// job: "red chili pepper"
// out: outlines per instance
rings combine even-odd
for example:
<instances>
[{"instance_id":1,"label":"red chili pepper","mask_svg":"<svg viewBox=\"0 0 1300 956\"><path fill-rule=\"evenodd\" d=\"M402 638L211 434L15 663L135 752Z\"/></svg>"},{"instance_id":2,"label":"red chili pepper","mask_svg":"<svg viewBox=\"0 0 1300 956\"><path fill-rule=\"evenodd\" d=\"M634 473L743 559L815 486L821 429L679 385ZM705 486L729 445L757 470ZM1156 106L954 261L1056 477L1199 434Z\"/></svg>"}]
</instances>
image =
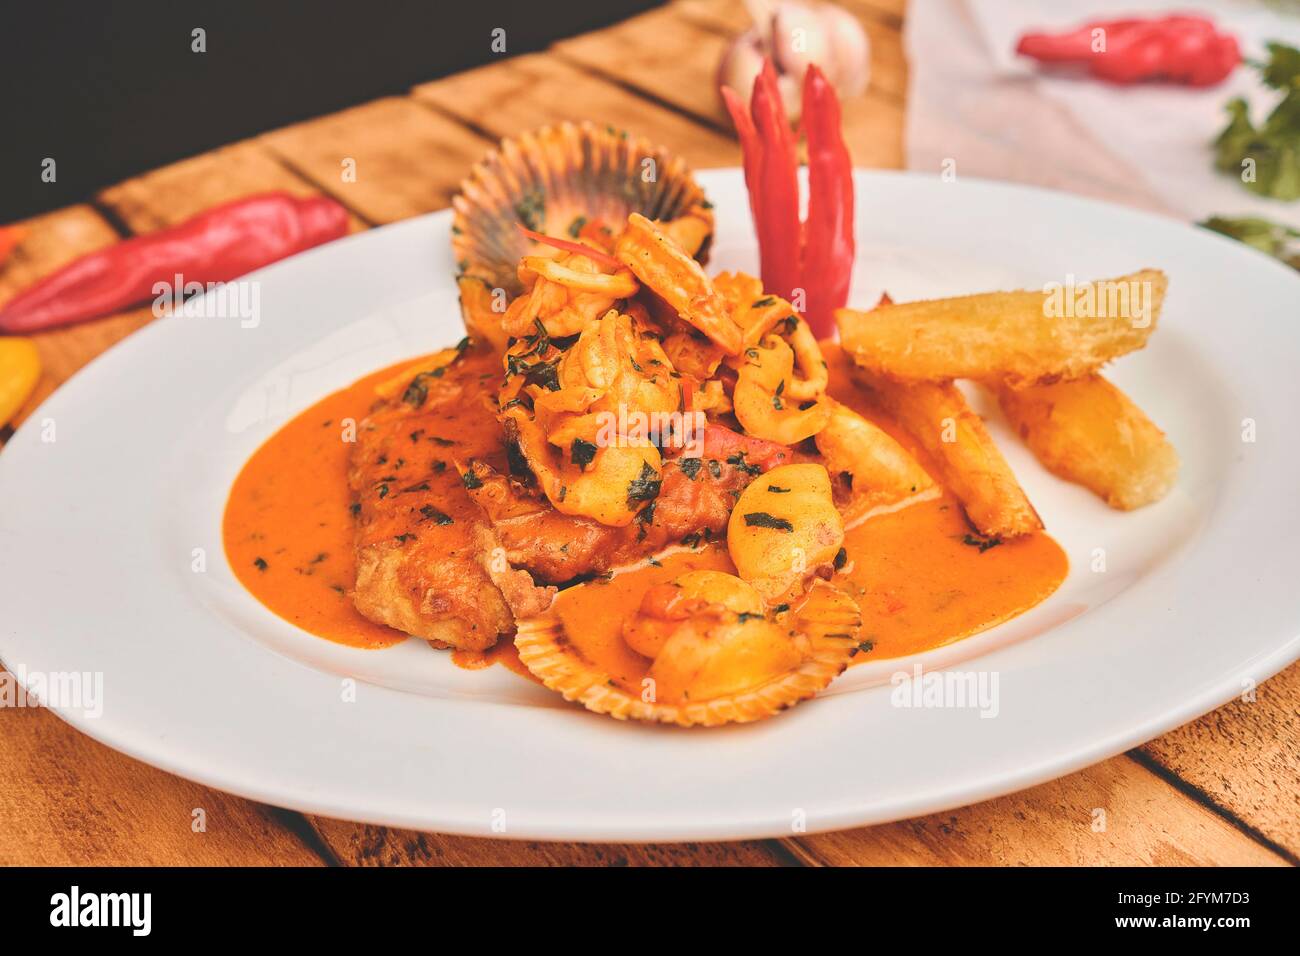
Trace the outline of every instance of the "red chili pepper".
<instances>
[{"instance_id":1,"label":"red chili pepper","mask_svg":"<svg viewBox=\"0 0 1300 956\"><path fill-rule=\"evenodd\" d=\"M801 285L801 229L799 217L799 193L795 146L778 87L776 73L770 58L765 58L763 68L755 82L751 103L754 124L763 146L758 166L761 197L758 232L760 241L761 272L766 290L790 299Z\"/></svg>"},{"instance_id":2,"label":"red chili pepper","mask_svg":"<svg viewBox=\"0 0 1300 956\"><path fill-rule=\"evenodd\" d=\"M742 148L742 158L745 182L750 199L751 217L760 236L760 249L763 245L761 231L763 219L758 201L761 196L761 189L759 184L762 147L752 116L738 93L729 87L723 86L721 90L723 99L737 132Z\"/></svg>"},{"instance_id":3,"label":"red chili pepper","mask_svg":"<svg viewBox=\"0 0 1300 956\"><path fill-rule=\"evenodd\" d=\"M803 290L802 310L815 334L820 337L835 333L834 310L846 305L855 251L852 161L842 136L840 107L835 91L822 72L813 65L805 72L803 113L809 160L809 200L807 221L801 225L798 217L799 197L794 138L786 121L771 62L766 60L755 85L751 103L752 117L746 116L736 92L724 87L722 93L737 129L744 154L745 177L760 253L763 288L797 301L795 289Z\"/></svg>"},{"instance_id":4,"label":"red chili pepper","mask_svg":"<svg viewBox=\"0 0 1300 956\"><path fill-rule=\"evenodd\" d=\"M1084 65L1093 76L1120 84L1130 84L1145 80L1162 79L1194 86L1213 85L1225 79L1241 61L1239 46L1234 36L1220 32L1210 20L1197 16L1178 15L1146 19L1133 18L1091 22L1064 34L1027 33L1018 40L1017 52L1046 63L1071 63Z\"/></svg>"},{"instance_id":5,"label":"red chili pepper","mask_svg":"<svg viewBox=\"0 0 1300 956\"><path fill-rule=\"evenodd\" d=\"M185 284L226 282L285 257L342 236L347 230L347 213L336 201L323 197L300 199L280 191L249 197L218 206L175 226L128 240L81 257L15 296L0 312L0 332L28 332L52 328L115 312L156 297L156 284L172 284L179 275Z\"/></svg>"},{"instance_id":6,"label":"red chili pepper","mask_svg":"<svg viewBox=\"0 0 1300 956\"><path fill-rule=\"evenodd\" d=\"M808 214L804 229L804 248L802 258L802 283L806 296L805 315L815 335L820 338L832 334L835 328L834 311L846 305L855 254L854 221L854 196L851 158L842 137L840 106L833 88L819 68L812 64L805 74L802 117L808 146L809 194Z\"/></svg>"},{"instance_id":7,"label":"red chili pepper","mask_svg":"<svg viewBox=\"0 0 1300 956\"><path fill-rule=\"evenodd\" d=\"M519 224L518 229L532 240L560 250L585 256L597 263L616 270L627 269L618 259L590 246L553 237L531 230Z\"/></svg>"}]
</instances>

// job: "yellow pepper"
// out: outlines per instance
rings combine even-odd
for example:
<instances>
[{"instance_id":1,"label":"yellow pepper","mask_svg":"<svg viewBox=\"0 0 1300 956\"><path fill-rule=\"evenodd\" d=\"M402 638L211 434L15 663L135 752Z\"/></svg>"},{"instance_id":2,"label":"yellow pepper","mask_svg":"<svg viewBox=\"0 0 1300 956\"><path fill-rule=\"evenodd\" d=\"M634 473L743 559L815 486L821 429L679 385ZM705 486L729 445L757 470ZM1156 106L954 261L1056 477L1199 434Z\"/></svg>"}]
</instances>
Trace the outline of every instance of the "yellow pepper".
<instances>
[{"instance_id":1,"label":"yellow pepper","mask_svg":"<svg viewBox=\"0 0 1300 956\"><path fill-rule=\"evenodd\" d=\"M32 393L40 376L41 364L38 351L34 343L25 338L0 338L0 428L13 419Z\"/></svg>"}]
</instances>

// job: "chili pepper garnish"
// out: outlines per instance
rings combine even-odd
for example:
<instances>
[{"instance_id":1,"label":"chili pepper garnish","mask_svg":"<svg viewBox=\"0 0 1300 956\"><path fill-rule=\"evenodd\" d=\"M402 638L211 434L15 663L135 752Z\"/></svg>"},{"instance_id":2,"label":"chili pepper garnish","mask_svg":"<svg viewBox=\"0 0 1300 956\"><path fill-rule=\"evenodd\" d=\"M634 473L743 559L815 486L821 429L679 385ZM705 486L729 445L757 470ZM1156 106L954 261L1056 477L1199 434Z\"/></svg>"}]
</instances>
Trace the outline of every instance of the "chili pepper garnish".
<instances>
[{"instance_id":1,"label":"chili pepper garnish","mask_svg":"<svg viewBox=\"0 0 1300 956\"><path fill-rule=\"evenodd\" d=\"M751 217L760 236L761 247L762 214L757 202L762 193L759 182L762 147L751 113L735 90L724 86L721 91L724 102L732 119L742 146L742 157L745 182L750 199Z\"/></svg>"},{"instance_id":2,"label":"chili pepper garnish","mask_svg":"<svg viewBox=\"0 0 1300 956\"><path fill-rule=\"evenodd\" d=\"M763 147L759 164L759 186L762 198L759 230L761 269L765 289L790 299L801 285L801 231L799 219L799 193L795 145L778 87L775 69L770 59L765 59L763 68L755 81L751 103L754 124Z\"/></svg>"},{"instance_id":3,"label":"chili pepper garnish","mask_svg":"<svg viewBox=\"0 0 1300 956\"><path fill-rule=\"evenodd\" d=\"M854 198L851 158L841 136L841 110L832 86L819 68L811 64L805 76L803 95L803 125L807 141L809 176L809 198L802 269L802 282L806 297L806 313L810 322L832 321L835 310L844 306L847 301L855 253L854 222ZM815 334L827 335L831 329L813 325Z\"/></svg>"},{"instance_id":4,"label":"chili pepper garnish","mask_svg":"<svg viewBox=\"0 0 1300 956\"><path fill-rule=\"evenodd\" d=\"M0 226L0 266L2 266L11 253L25 238L27 231L24 227L16 226Z\"/></svg>"},{"instance_id":5,"label":"chili pepper garnish","mask_svg":"<svg viewBox=\"0 0 1300 956\"><path fill-rule=\"evenodd\" d=\"M1236 37L1219 31L1211 20L1199 16L1175 15L1152 18L1130 18L1094 21L1062 34L1027 33L1018 40L1016 52L1044 63L1062 63L1084 65L1092 76L1119 84L1130 84L1146 80L1166 80L1192 86L1212 86L1226 78L1242 60Z\"/></svg>"},{"instance_id":6,"label":"chili pepper garnish","mask_svg":"<svg viewBox=\"0 0 1300 956\"><path fill-rule=\"evenodd\" d=\"M808 218L801 226L798 216L799 199L794 137L786 123L772 64L767 60L755 83L751 103L752 116L747 116L735 91L724 87L721 93L738 131L744 155L745 176L755 230L759 240L763 287L797 303L802 298L802 309L814 334L821 338L835 333L834 310L846 304L854 254L852 161L842 136L840 105L834 89L819 69L811 66L804 75L803 126L808 138L810 192Z\"/></svg>"},{"instance_id":7,"label":"chili pepper garnish","mask_svg":"<svg viewBox=\"0 0 1300 956\"><path fill-rule=\"evenodd\" d=\"M617 270L622 270L626 268L618 259L590 246L546 235L530 229L520 224L517 228L525 235L532 240L560 250L585 256L598 264Z\"/></svg>"},{"instance_id":8,"label":"chili pepper garnish","mask_svg":"<svg viewBox=\"0 0 1300 956\"><path fill-rule=\"evenodd\" d=\"M301 199L280 191L252 196L214 207L180 224L84 255L15 296L0 311L0 332L26 332L57 327L112 313L155 298L157 284L171 285L178 275L186 285L227 282L285 257L342 236L347 230L347 212L334 200L323 197Z\"/></svg>"}]
</instances>

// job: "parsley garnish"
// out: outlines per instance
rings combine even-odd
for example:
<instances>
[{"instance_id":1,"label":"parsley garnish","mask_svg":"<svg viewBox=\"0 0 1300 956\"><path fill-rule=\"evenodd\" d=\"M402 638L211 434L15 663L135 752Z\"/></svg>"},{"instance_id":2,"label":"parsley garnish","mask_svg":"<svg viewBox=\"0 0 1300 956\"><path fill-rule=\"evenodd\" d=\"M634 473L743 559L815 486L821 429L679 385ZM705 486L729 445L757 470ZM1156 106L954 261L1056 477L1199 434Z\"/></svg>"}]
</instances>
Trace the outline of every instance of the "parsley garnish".
<instances>
[{"instance_id":1,"label":"parsley garnish","mask_svg":"<svg viewBox=\"0 0 1300 956\"><path fill-rule=\"evenodd\" d=\"M576 437L571 446L571 461L583 471L593 461L598 447L593 443Z\"/></svg>"},{"instance_id":2,"label":"parsley garnish","mask_svg":"<svg viewBox=\"0 0 1300 956\"><path fill-rule=\"evenodd\" d=\"M647 462L643 462L642 470L638 478L629 483L627 491L627 501L630 507L635 501L647 501L655 499L659 495L661 487L661 479L653 467Z\"/></svg>"},{"instance_id":3,"label":"parsley garnish","mask_svg":"<svg viewBox=\"0 0 1300 956\"><path fill-rule=\"evenodd\" d=\"M426 520L431 520L438 525L450 525L455 522L451 517L438 509L430 505L420 507L420 511Z\"/></svg>"},{"instance_id":4,"label":"parsley garnish","mask_svg":"<svg viewBox=\"0 0 1300 956\"><path fill-rule=\"evenodd\" d=\"M744 515L745 524L750 527L759 527L788 532L793 532L793 525L786 519L777 517L765 512L751 512Z\"/></svg>"},{"instance_id":5,"label":"parsley garnish","mask_svg":"<svg viewBox=\"0 0 1300 956\"><path fill-rule=\"evenodd\" d=\"M980 554L1003 543L999 537L985 538L968 533L962 539L963 544L978 548Z\"/></svg>"}]
</instances>

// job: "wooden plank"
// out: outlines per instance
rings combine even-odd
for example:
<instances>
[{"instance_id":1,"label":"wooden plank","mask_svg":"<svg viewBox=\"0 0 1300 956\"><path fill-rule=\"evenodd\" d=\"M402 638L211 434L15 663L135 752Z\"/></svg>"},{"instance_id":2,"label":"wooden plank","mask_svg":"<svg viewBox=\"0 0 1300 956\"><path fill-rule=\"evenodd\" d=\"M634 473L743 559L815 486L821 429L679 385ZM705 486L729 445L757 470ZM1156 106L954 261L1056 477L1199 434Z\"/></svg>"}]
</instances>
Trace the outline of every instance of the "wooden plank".
<instances>
[{"instance_id":1,"label":"wooden plank","mask_svg":"<svg viewBox=\"0 0 1300 956\"><path fill-rule=\"evenodd\" d=\"M133 233L145 233L181 222L217 204L264 191L283 190L298 196L318 195L318 189L282 164L262 145L250 139L162 167L103 190L97 201ZM354 232L367 228L365 223L353 216L351 228Z\"/></svg>"},{"instance_id":2,"label":"wooden plank","mask_svg":"<svg viewBox=\"0 0 1300 956\"><path fill-rule=\"evenodd\" d=\"M536 54L509 59L414 88L414 97L496 138L515 135L553 122L585 120L626 130L668 147L696 168L736 165L740 160L739 146L729 137L560 60L549 54Z\"/></svg>"},{"instance_id":3,"label":"wooden plank","mask_svg":"<svg viewBox=\"0 0 1300 956\"><path fill-rule=\"evenodd\" d=\"M1125 755L1117 757L1075 774L1025 791L957 810L877 827L808 836L785 841L793 853L804 862L831 865L1283 865L1287 862L1196 801L1187 797ZM1104 811L1105 831L1094 830L1094 811Z\"/></svg>"},{"instance_id":4,"label":"wooden plank","mask_svg":"<svg viewBox=\"0 0 1300 956\"><path fill-rule=\"evenodd\" d=\"M730 38L701 24L701 10L710 11L718 23L737 23L744 14L740 0L728 0L703 7L680 3L661 8L608 29L556 43L555 52L574 63L629 86L650 97L666 103L715 128L729 131L731 127L717 92L716 66ZM872 84L867 93L843 102L844 134L856 165L875 168L900 168L903 164L903 98L906 88L906 73L900 33L873 20L863 20L873 40ZM672 139L661 141L672 147Z\"/></svg>"},{"instance_id":5,"label":"wooden plank","mask_svg":"<svg viewBox=\"0 0 1300 956\"><path fill-rule=\"evenodd\" d=\"M717 67L730 41L728 36L705 27L670 5L655 9L606 29L557 42L552 49L562 57L587 69L632 86L653 98L666 103L720 129L728 129L730 125L717 92Z\"/></svg>"},{"instance_id":6,"label":"wooden plank","mask_svg":"<svg viewBox=\"0 0 1300 956\"><path fill-rule=\"evenodd\" d=\"M80 734L45 709L9 707L0 712L0 820L0 865L301 865L318 866L323 861L267 808L175 777L124 756ZM195 832L196 810L202 810L204 831Z\"/></svg>"},{"instance_id":7,"label":"wooden plank","mask_svg":"<svg viewBox=\"0 0 1300 956\"><path fill-rule=\"evenodd\" d=\"M395 865L440 866L486 865L505 866L766 866L790 865L793 861L775 843L755 842L667 844L596 844L539 842L460 837L380 827L316 817L311 820L323 841L343 864L358 866L391 866Z\"/></svg>"},{"instance_id":8,"label":"wooden plank","mask_svg":"<svg viewBox=\"0 0 1300 956\"><path fill-rule=\"evenodd\" d=\"M387 223L449 206L465 172L493 143L456 122L407 98L389 97L263 135L259 141L313 183L372 223ZM345 175L345 160L353 160L354 180Z\"/></svg>"},{"instance_id":9,"label":"wooden plank","mask_svg":"<svg viewBox=\"0 0 1300 956\"><path fill-rule=\"evenodd\" d=\"M1254 700L1239 699L1138 749L1141 757L1182 781L1241 822L1286 851L1294 861L1300 857L1300 663L1296 663L1254 689Z\"/></svg>"}]
</instances>

